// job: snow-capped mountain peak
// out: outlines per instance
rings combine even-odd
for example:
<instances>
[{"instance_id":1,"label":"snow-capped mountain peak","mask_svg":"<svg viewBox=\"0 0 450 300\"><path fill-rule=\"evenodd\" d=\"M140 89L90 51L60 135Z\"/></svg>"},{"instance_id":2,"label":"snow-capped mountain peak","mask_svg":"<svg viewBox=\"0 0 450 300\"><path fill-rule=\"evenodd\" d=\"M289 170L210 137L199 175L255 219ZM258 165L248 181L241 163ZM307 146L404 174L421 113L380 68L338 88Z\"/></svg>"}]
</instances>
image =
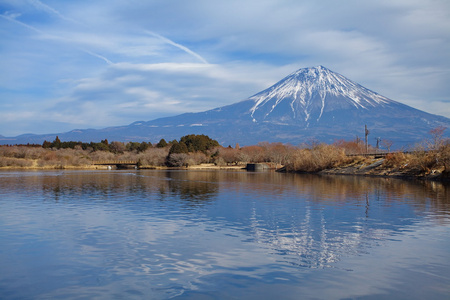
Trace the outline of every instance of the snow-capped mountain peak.
<instances>
[{"instance_id":1,"label":"snow-capped mountain peak","mask_svg":"<svg viewBox=\"0 0 450 300\"><path fill-rule=\"evenodd\" d=\"M255 102L250 110L250 114L254 122L271 121L276 121L279 115L283 117L277 121L284 122L288 119L306 122L308 124L311 122L318 122L326 111L330 111L352 107L359 109L367 109L371 107L392 103L395 102L372 91L367 89L343 76L328 69L322 66L307 68L301 69L289 75L274 85L248 99Z\"/></svg>"}]
</instances>

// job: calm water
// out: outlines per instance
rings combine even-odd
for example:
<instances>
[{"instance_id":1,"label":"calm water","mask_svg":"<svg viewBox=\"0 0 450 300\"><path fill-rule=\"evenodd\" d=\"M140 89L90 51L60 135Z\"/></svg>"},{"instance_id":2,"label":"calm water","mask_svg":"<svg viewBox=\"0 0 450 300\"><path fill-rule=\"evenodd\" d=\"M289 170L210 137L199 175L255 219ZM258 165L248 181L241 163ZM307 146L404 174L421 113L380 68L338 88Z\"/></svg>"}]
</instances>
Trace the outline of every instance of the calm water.
<instances>
[{"instance_id":1,"label":"calm water","mask_svg":"<svg viewBox=\"0 0 450 300\"><path fill-rule=\"evenodd\" d=\"M437 183L361 177L324 177L287 174L214 171L35 171L26 172L0 171L0 299L316 299L450 299L450 186Z\"/></svg>"}]
</instances>

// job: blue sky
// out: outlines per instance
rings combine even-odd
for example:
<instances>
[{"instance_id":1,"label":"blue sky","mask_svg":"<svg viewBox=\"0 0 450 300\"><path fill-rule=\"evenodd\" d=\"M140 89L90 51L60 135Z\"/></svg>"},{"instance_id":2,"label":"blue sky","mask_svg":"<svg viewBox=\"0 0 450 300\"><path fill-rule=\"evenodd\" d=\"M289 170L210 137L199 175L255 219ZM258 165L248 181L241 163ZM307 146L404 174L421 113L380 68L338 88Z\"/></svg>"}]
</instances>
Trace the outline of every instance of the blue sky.
<instances>
[{"instance_id":1,"label":"blue sky","mask_svg":"<svg viewBox=\"0 0 450 300\"><path fill-rule=\"evenodd\" d=\"M389 98L428 112L450 117L450 0L379 0L373 1L261 0L233 1L192 0L188 1L102 0L0 0L0 135L13 136L25 133L57 133L79 128L99 128L121 125L189 112L202 111L240 101L268 87L299 68L322 65Z\"/></svg>"}]
</instances>

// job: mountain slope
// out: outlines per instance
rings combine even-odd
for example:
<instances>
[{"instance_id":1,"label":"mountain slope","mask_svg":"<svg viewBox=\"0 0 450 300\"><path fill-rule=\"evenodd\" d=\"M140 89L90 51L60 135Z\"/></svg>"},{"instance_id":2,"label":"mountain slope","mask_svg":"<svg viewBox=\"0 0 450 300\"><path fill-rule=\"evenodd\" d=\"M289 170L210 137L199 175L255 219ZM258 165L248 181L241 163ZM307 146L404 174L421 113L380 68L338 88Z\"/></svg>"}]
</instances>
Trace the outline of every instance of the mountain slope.
<instances>
[{"instance_id":1,"label":"mountain slope","mask_svg":"<svg viewBox=\"0 0 450 300\"><path fill-rule=\"evenodd\" d=\"M262 141L290 143L296 145L312 139L325 142L332 142L338 139L350 140L364 135L364 124L370 128L372 143L375 138L392 140L397 147L414 144L427 136L430 130L439 126L450 127L450 119L430 114L389 99L370 90L322 66L301 69L289 75L272 86L238 103L198 113L188 113L177 116L133 123L127 126L113 127L97 130L78 130L58 134L62 140L98 141L102 139L125 141L147 141L156 142L162 138L168 140L177 139L186 134L206 134L217 140L224 146L238 144L245 145L255 144ZM50 135L28 136L13 138L14 142L4 138L2 143L21 143L28 142L42 143L44 139L53 140L56 134Z\"/></svg>"}]
</instances>

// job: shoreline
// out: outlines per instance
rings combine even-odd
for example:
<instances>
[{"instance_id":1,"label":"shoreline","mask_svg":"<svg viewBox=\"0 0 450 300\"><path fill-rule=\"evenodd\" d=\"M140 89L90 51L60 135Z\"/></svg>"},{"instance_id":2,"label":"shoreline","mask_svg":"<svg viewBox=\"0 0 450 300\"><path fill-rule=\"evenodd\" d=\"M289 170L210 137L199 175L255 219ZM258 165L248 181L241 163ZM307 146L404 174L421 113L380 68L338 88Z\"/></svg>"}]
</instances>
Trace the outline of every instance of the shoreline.
<instances>
[{"instance_id":1,"label":"shoreline","mask_svg":"<svg viewBox=\"0 0 450 300\"><path fill-rule=\"evenodd\" d=\"M383 167L382 163L384 159L375 159L364 163L337 167L323 170L310 172L304 171L287 171L283 168L276 169L274 168L268 168L265 170L283 173L302 174L330 175L341 176L357 176L372 177L393 178L409 180L425 180L446 182L450 182L450 174L442 172L442 170L432 170L429 174L404 171L399 168L389 168ZM183 170L187 171L192 170L223 170L246 171L246 166L242 164L238 165L216 165L209 162L204 164L182 167L150 166L142 166L137 169L144 170ZM0 171L3 170L109 170L108 166L90 165L76 166L64 165L39 166L35 165L22 167L16 166L10 166L0 167ZM113 168L113 170L117 170L136 169L130 167L128 168Z\"/></svg>"},{"instance_id":2,"label":"shoreline","mask_svg":"<svg viewBox=\"0 0 450 300\"><path fill-rule=\"evenodd\" d=\"M324 175L345 176L360 176L364 177L383 178L391 178L409 180L424 180L431 181L446 182L450 182L450 178L448 175L443 177L442 173L436 174L425 175L408 173L388 174L376 174L372 173L368 174L360 173L347 173L330 170L326 170L313 173L312 174Z\"/></svg>"},{"instance_id":3,"label":"shoreline","mask_svg":"<svg viewBox=\"0 0 450 300\"><path fill-rule=\"evenodd\" d=\"M38 166L36 165L20 167L22 166L6 166L0 167L0 171L3 170L109 170L108 166L94 165L72 166L74 165L64 165L54 165ZM185 167L177 167L155 166L142 166L137 169L144 170L244 170L246 169L245 165L235 165L223 166L211 164L202 164ZM125 168L117 168L115 167L111 170L117 170L136 169L136 168L131 167Z\"/></svg>"},{"instance_id":4,"label":"shoreline","mask_svg":"<svg viewBox=\"0 0 450 300\"><path fill-rule=\"evenodd\" d=\"M329 169L327 169L311 173L323 175L341 175L348 176L350 175L357 176L385 178L394 178L412 180L423 180L447 182L450 181L450 173L445 173L443 169L432 169L429 173L406 170L399 167L387 167L383 165L385 159L372 159L363 163L357 164L346 165Z\"/></svg>"}]
</instances>

